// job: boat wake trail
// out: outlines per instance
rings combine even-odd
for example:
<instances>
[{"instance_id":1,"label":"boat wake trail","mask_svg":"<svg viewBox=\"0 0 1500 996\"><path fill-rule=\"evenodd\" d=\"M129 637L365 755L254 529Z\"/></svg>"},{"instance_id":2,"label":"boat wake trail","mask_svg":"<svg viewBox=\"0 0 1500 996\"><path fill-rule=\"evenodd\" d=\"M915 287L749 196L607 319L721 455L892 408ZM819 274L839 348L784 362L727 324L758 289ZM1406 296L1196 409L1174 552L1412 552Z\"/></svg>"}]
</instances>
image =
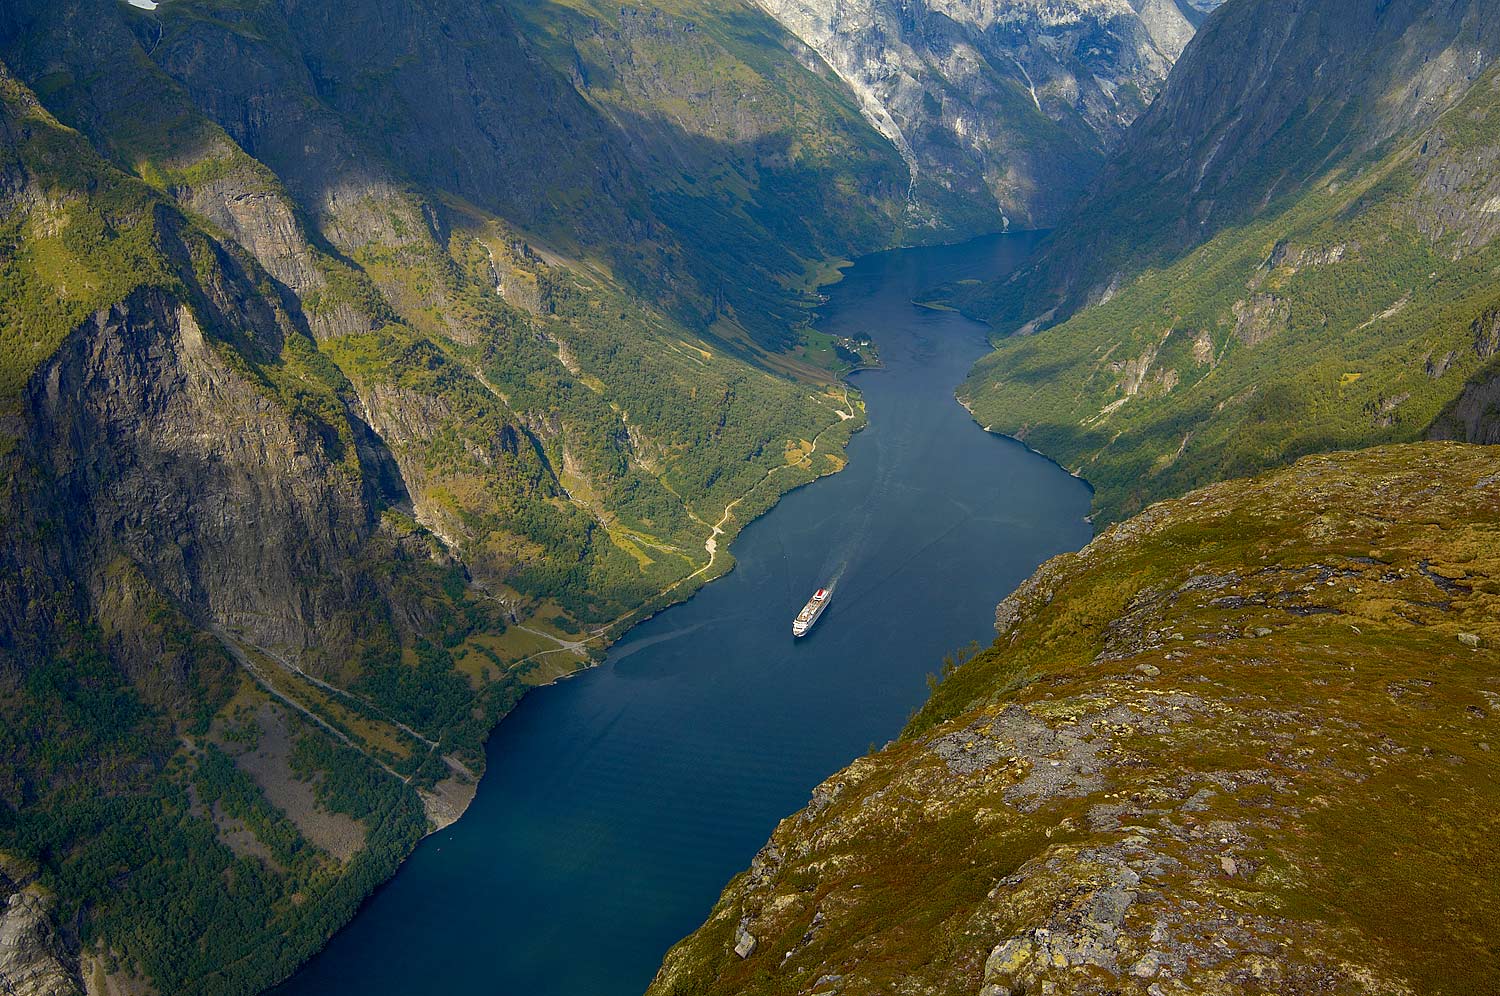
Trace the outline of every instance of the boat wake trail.
<instances>
[{"instance_id":1,"label":"boat wake trail","mask_svg":"<svg viewBox=\"0 0 1500 996\"><path fill-rule=\"evenodd\" d=\"M859 524L847 540L828 556L824 563L822 576L827 578L826 586L830 591L836 587L862 551L870 527L871 515L867 510L860 518Z\"/></svg>"},{"instance_id":2,"label":"boat wake trail","mask_svg":"<svg viewBox=\"0 0 1500 996\"><path fill-rule=\"evenodd\" d=\"M862 596L866 597L893 580L908 567L921 558L924 553L945 539L973 519L977 510L953 501L965 513L950 525L909 553L889 571L883 576L874 580L865 588L861 590Z\"/></svg>"},{"instance_id":3,"label":"boat wake trail","mask_svg":"<svg viewBox=\"0 0 1500 996\"><path fill-rule=\"evenodd\" d=\"M611 656L616 664L634 654L650 647L686 636L710 624L706 620L695 624L652 636L639 638L617 644Z\"/></svg>"}]
</instances>

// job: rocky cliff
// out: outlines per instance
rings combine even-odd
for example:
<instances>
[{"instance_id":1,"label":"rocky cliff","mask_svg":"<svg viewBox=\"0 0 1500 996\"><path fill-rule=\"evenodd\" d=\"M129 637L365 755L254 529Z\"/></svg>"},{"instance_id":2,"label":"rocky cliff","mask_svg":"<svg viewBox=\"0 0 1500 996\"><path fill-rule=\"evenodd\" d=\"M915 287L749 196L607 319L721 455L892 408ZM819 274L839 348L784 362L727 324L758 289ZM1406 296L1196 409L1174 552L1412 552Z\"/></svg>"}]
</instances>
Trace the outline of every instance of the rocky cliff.
<instances>
[{"instance_id":1,"label":"rocky cliff","mask_svg":"<svg viewBox=\"0 0 1500 996\"><path fill-rule=\"evenodd\" d=\"M1427 436L1432 439L1465 441L1490 445L1500 444L1500 375L1491 367L1482 371L1469 381L1462 391L1438 417L1428 429Z\"/></svg>"},{"instance_id":2,"label":"rocky cliff","mask_svg":"<svg viewBox=\"0 0 1500 996\"><path fill-rule=\"evenodd\" d=\"M341 716L331 702L321 709L293 665L234 666L250 646L273 647L302 666L351 683L365 667L346 648L439 635L441 616L466 597L442 590L446 565L412 524L386 519L388 456L360 417L358 399L320 354L267 273L234 244L217 241L156 192L112 167L9 74L0 72L8 255L5 277L6 385L1 505L8 529L0 603L0 681L5 719L0 738L0 850L23 863L49 903L24 890L9 899L18 939L46 937L49 952L93 987L149 979L162 991L234 991L288 969L351 911L358 895L385 874L424 830L423 792L437 799L460 782L442 771L417 777L415 739L385 739L388 719ZM274 699L288 712L282 761L255 770L215 767L215 742L234 744L219 710ZM296 782L287 756L296 740L302 777L321 780L292 814L267 802ZM313 843L315 822L348 820L351 846L336 853ZM278 943L251 971L225 972L223 958L253 952L272 936ZM426 760L466 751L433 739ZM452 716L427 729L453 740ZM56 930L41 923L52 905L59 911Z\"/></svg>"},{"instance_id":3,"label":"rocky cliff","mask_svg":"<svg viewBox=\"0 0 1500 996\"><path fill-rule=\"evenodd\" d=\"M1100 994L1227 993L1478 993L1495 989L1500 886L1492 847L1500 772L1500 628L1496 627L1500 477L1490 450L1454 444L1422 444L1311 458L1268 476L1206 488L1109 529L1080 553L1051 560L998 608L996 644L943 674L933 696L899 740L827 779L728 887L704 926L668 954L651 994L764 993Z\"/></svg>"},{"instance_id":4,"label":"rocky cliff","mask_svg":"<svg viewBox=\"0 0 1500 996\"><path fill-rule=\"evenodd\" d=\"M65 975L97 992L246 993L276 981L321 944L429 829L455 819L474 792L485 735L528 686L577 669L638 615L683 596L730 566L725 536L787 489L834 470L860 412L822 371L788 355L773 357L800 382L746 361L790 333L808 263L736 213L715 223L720 243L767 250L732 286L686 262L704 227L692 210L672 211L621 127L534 52L502 9L470 2L441 5L175 2L150 13L107 0L8 4L0 13L0 357L0 509L9 535L0 557L0 857L32 868L25 886L53 899L16 908L16 937L45 937ZM826 105L874 157L900 163L848 106ZM817 438L822 459L793 465L784 455ZM793 62L815 98L834 89ZM830 171L808 184L843 187L849 176ZM887 221L867 222L863 239L887 238ZM780 120L784 142L807 123Z\"/></svg>"},{"instance_id":5,"label":"rocky cliff","mask_svg":"<svg viewBox=\"0 0 1500 996\"><path fill-rule=\"evenodd\" d=\"M760 4L815 51L857 95L863 113L900 151L910 173L912 199L932 223L968 204L973 232L997 227L1038 228L1055 224L1085 187L1132 120L1149 106L1193 32L1193 23L1174 0L1106 0L1060 3L941 0L895 3L884 0L759 0Z\"/></svg>"},{"instance_id":6,"label":"rocky cliff","mask_svg":"<svg viewBox=\"0 0 1500 996\"><path fill-rule=\"evenodd\" d=\"M66 967L69 958L49 915L56 901L32 881L29 869L0 864L0 991L10 996L79 996L84 991L75 975Z\"/></svg>"}]
</instances>

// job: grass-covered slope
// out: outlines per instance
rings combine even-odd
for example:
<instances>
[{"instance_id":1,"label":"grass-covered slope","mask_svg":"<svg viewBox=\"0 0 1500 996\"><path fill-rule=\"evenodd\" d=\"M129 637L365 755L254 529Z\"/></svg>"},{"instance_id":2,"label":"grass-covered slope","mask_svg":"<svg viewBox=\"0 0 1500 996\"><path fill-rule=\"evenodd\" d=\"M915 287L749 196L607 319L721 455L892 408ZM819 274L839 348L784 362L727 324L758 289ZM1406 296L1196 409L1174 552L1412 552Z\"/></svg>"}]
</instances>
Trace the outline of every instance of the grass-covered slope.
<instances>
[{"instance_id":1,"label":"grass-covered slope","mask_svg":"<svg viewBox=\"0 0 1500 996\"><path fill-rule=\"evenodd\" d=\"M391 130L377 133L325 76L350 26L318 36L317 5L179 1L153 16L110 0L69 0L0 9L0 329L0 767L0 903L0 930L62 977L115 991L233 995L265 988L318 948L429 828L457 818L483 769L483 738L528 686L584 666L627 625L728 569L733 532L790 488L842 467L842 445L862 421L859 401L804 364L798 381L753 365L710 335L690 304L709 297L680 266L678 236L653 217L606 125L564 81L505 35L435 52L456 62L389 65L372 87ZM526 98L500 108L487 97L429 121L394 97L468 71L490 92L524 88ZM442 37L444 21L428 8L360 6L416 47ZM447 15L488 24L489 6L456 4ZM495 145L541 142L491 162Z\"/></svg>"},{"instance_id":2,"label":"grass-covered slope","mask_svg":"<svg viewBox=\"0 0 1500 996\"><path fill-rule=\"evenodd\" d=\"M959 393L983 425L1024 439L1095 484L1099 509L1108 520L1131 514L1150 501L1213 480L1248 474L1312 452L1419 438L1497 353L1494 316L1500 284L1497 160L1500 156L1500 76L1491 68L1431 125L1383 145L1381 154L1342 158L1253 217L1228 224L1203 244L1121 279L1106 298L1042 333L1007 337L978 365Z\"/></svg>"},{"instance_id":3,"label":"grass-covered slope","mask_svg":"<svg viewBox=\"0 0 1500 996\"><path fill-rule=\"evenodd\" d=\"M1310 5L1291 0L1248 0L1225 3L1210 15L1182 54L1159 97L1133 124L1092 185L1028 265L1003 280L962 292L964 307L1006 330L1030 323L1045 326L1105 297L1146 268L1165 266L1227 229L1271 216L1293 204L1316 179L1336 168L1359 169L1404 143L1454 105L1490 64L1500 46L1495 7L1490 2L1436 5L1420 0L1397 0L1377 5Z\"/></svg>"},{"instance_id":4,"label":"grass-covered slope","mask_svg":"<svg viewBox=\"0 0 1500 996\"><path fill-rule=\"evenodd\" d=\"M1083 551L1051 560L998 608L998 641L943 677L899 740L826 780L730 885L703 927L671 951L650 991L655 996L719 993L951 994L1372 993L1476 994L1500 987L1500 871L1491 841L1500 829L1500 467L1489 449L1432 442L1313 457L1263 477L1212 485L1110 528Z\"/></svg>"}]
</instances>

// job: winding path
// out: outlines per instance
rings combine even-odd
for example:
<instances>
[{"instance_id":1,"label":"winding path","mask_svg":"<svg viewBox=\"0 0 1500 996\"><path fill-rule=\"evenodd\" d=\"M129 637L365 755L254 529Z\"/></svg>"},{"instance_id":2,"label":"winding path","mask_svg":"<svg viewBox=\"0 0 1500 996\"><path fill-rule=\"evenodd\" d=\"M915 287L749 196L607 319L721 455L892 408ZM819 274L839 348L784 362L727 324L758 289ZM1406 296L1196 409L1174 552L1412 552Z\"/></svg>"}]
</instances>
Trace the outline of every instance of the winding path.
<instances>
[{"instance_id":1,"label":"winding path","mask_svg":"<svg viewBox=\"0 0 1500 996\"><path fill-rule=\"evenodd\" d=\"M684 500L684 509L692 519L710 530L703 547L710 557L703 567L663 588L651 599L641 606L595 628L588 637L577 641L568 641L523 625L519 628L557 643L558 647L533 653L509 665L509 672L543 657L559 653L572 653L580 657L587 657L587 646L603 638L639 614L648 610L662 598L687 583L699 578L713 568L717 560L719 537L725 534L725 526L733 515L734 509L752 494L769 478L799 464L786 464L770 469L740 495L726 505L718 521L711 526L696 514ZM848 386L844 385L844 409L833 409L839 420L828 424L813 439L807 457L815 453L822 436L830 429L857 416L848 397Z\"/></svg>"},{"instance_id":2,"label":"winding path","mask_svg":"<svg viewBox=\"0 0 1500 996\"><path fill-rule=\"evenodd\" d=\"M709 562L689 576L663 590L663 595L683 583L700 576L714 566L718 549L717 539L724 533L724 526L732 515L734 508L751 495L759 486L776 473L798 466L801 462L784 464L770 469L738 498L728 504L718 522L710 527L710 534L705 541L704 547L709 556ZM848 387L844 385L844 403L847 409L833 409L839 421L825 426L814 438L805 456L810 465L812 455L816 452L821 437L831 428L855 417L855 413L848 397ZM688 509L688 514L701 524L707 525Z\"/></svg>"},{"instance_id":3,"label":"winding path","mask_svg":"<svg viewBox=\"0 0 1500 996\"><path fill-rule=\"evenodd\" d=\"M241 642L215 625L211 630L229 653L269 695L296 711L325 731L341 743L357 751L399 780L407 784L410 780L371 754L361 745L343 731L332 725L316 712L279 690L246 650Z\"/></svg>"}]
</instances>

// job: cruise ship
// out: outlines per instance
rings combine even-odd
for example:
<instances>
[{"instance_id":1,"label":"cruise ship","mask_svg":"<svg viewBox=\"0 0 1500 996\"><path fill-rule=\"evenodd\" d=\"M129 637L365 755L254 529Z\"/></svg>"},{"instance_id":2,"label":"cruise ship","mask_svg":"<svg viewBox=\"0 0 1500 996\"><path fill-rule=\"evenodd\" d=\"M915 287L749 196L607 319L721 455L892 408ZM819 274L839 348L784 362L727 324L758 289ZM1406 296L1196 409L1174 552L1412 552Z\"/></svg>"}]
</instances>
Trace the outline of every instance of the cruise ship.
<instances>
[{"instance_id":1,"label":"cruise ship","mask_svg":"<svg viewBox=\"0 0 1500 996\"><path fill-rule=\"evenodd\" d=\"M810 631L826 608L831 597L831 591L826 588L819 588L794 619L792 630L794 637L801 637Z\"/></svg>"}]
</instances>

